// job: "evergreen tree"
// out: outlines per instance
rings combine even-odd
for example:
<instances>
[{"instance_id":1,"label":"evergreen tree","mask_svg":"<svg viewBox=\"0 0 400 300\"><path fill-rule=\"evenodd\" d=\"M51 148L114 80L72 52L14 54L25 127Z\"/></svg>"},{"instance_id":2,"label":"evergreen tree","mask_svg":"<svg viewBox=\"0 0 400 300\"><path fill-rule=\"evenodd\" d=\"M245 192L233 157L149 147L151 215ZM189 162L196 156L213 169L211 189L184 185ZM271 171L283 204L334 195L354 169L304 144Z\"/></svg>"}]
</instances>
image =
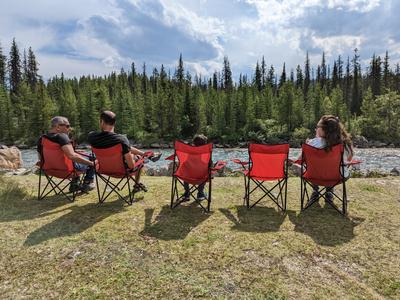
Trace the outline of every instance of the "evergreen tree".
<instances>
[{"instance_id":1,"label":"evergreen tree","mask_svg":"<svg viewBox=\"0 0 400 300\"><path fill-rule=\"evenodd\" d=\"M0 85L0 137L0 141L13 141L13 137L14 131L13 133L12 116L12 111L10 99L6 90L4 86Z\"/></svg>"},{"instance_id":2,"label":"evergreen tree","mask_svg":"<svg viewBox=\"0 0 400 300\"><path fill-rule=\"evenodd\" d=\"M254 78L254 82L256 87L258 91L261 91L263 87L263 77L262 72L259 65L258 60L257 62L255 72Z\"/></svg>"},{"instance_id":3,"label":"evergreen tree","mask_svg":"<svg viewBox=\"0 0 400 300\"><path fill-rule=\"evenodd\" d=\"M384 60L383 65L383 87L385 92L389 90L390 88L390 73L389 58L388 51L386 51Z\"/></svg>"},{"instance_id":4,"label":"evergreen tree","mask_svg":"<svg viewBox=\"0 0 400 300\"><path fill-rule=\"evenodd\" d=\"M334 63L332 74L332 86L333 90L335 88L339 85L339 76L338 69L336 61Z\"/></svg>"},{"instance_id":5,"label":"evergreen tree","mask_svg":"<svg viewBox=\"0 0 400 300\"><path fill-rule=\"evenodd\" d=\"M11 93L16 94L19 87L22 81L21 59L19 50L14 37L11 47L10 52L10 56L8 64L9 73L10 89Z\"/></svg>"},{"instance_id":6,"label":"evergreen tree","mask_svg":"<svg viewBox=\"0 0 400 300\"><path fill-rule=\"evenodd\" d=\"M350 71L350 62L349 57L347 57L346 70L345 77L344 82L345 80L344 88L344 92L343 97L344 95L344 101L348 110L350 110L351 100L351 87L352 79Z\"/></svg>"},{"instance_id":7,"label":"evergreen tree","mask_svg":"<svg viewBox=\"0 0 400 300\"><path fill-rule=\"evenodd\" d=\"M37 83L39 77L38 72L38 63L36 62L36 58L33 51L31 47L30 46L28 52L26 77L27 81L31 88L31 90L34 90Z\"/></svg>"},{"instance_id":8,"label":"evergreen tree","mask_svg":"<svg viewBox=\"0 0 400 300\"><path fill-rule=\"evenodd\" d=\"M353 80L352 91L351 112L353 114L359 114L360 112L362 95L361 94L361 90L360 83L361 75L358 51L357 47L354 51L354 56L352 61L353 69Z\"/></svg>"},{"instance_id":9,"label":"evergreen tree","mask_svg":"<svg viewBox=\"0 0 400 300\"><path fill-rule=\"evenodd\" d=\"M326 84L327 80L327 68L325 58L325 52L323 52L322 57L321 67L320 72L320 79L322 89Z\"/></svg>"},{"instance_id":10,"label":"evergreen tree","mask_svg":"<svg viewBox=\"0 0 400 300\"><path fill-rule=\"evenodd\" d=\"M307 97L306 97L308 94L311 81L310 74L310 63L308 53L307 51L306 56L304 71L304 86L303 90L304 94L304 99L307 100Z\"/></svg>"},{"instance_id":11,"label":"evergreen tree","mask_svg":"<svg viewBox=\"0 0 400 300\"><path fill-rule=\"evenodd\" d=\"M282 87L283 85L286 81L286 75L285 64L284 62L283 67L282 74L281 74L279 82L279 87Z\"/></svg>"},{"instance_id":12,"label":"evergreen tree","mask_svg":"<svg viewBox=\"0 0 400 300\"><path fill-rule=\"evenodd\" d=\"M266 67L267 68L265 61L264 56L262 58L261 67L261 71L262 83L262 87L264 88L266 84L267 71Z\"/></svg>"},{"instance_id":13,"label":"evergreen tree","mask_svg":"<svg viewBox=\"0 0 400 300\"><path fill-rule=\"evenodd\" d=\"M371 89L373 95L376 96L381 94L381 78L382 74L381 67L381 60L379 56L377 58L374 54L371 60L370 67L369 80L370 85Z\"/></svg>"},{"instance_id":14,"label":"evergreen tree","mask_svg":"<svg viewBox=\"0 0 400 300\"><path fill-rule=\"evenodd\" d=\"M271 65L269 71L268 70L267 80L267 84L272 88L276 87L275 86L275 76L274 69L273 65Z\"/></svg>"},{"instance_id":15,"label":"evergreen tree","mask_svg":"<svg viewBox=\"0 0 400 300\"><path fill-rule=\"evenodd\" d=\"M1 86L5 88L6 86L6 70L7 68L6 57L7 56L3 55L3 51L0 43L0 89L1 87Z\"/></svg>"},{"instance_id":16,"label":"evergreen tree","mask_svg":"<svg viewBox=\"0 0 400 300\"><path fill-rule=\"evenodd\" d=\"M231 91L233 87L232 72L231 70L229 61L227 56L224 57L223 68L223 88L227 91Z\"/></svg>"},{"instance_id":17,"label":"evergreen tree","mask_svg":"<svg viewBox=\"0 0 400 300\"><path fill-rule=\"evenodd\" d=\"M297 65L296 70L296 88L298 88L302 89L303 85L303 75L302 70L300 66L301 65Z\"/></svg>"},{"instance_id":18,"label":"evergreen tree","mask_svg":"<svg viewBox=\"0 0 400 300\"><path fill-rule=\"evenodd\" d=\"M180 54L178 64L178 66L176 70L175 76L177 83L177 85L179 89L179 91L182 91L184 86L184 70L183 63L182 54Z\"/></svg>"}]
</instances>

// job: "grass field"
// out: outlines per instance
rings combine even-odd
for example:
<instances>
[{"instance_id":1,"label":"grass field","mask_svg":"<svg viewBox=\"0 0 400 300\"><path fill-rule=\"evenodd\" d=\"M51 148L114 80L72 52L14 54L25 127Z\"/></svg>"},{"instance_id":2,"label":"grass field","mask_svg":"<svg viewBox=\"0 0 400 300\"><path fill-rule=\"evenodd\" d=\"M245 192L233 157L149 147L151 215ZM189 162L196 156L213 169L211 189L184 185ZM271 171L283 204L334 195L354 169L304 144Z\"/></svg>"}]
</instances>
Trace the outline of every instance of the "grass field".
<instances>
[{"instance_id":1,"label":"grass field","mask_svg":"<svg viewBox=\"0 0 400 300\"><path fill-rule=\"evenodd\" d=\"M288 208L286 214L279 213L271 201L261 202L259 206L247 211L242 205L242 178L214 178L212 212L205 215L196 204L188 204L171 211L168 206L170 194L170 177L144 177L143 182L150 188L137 203L127 206L115 197L98 206L95 192L78 197L77 202L71 203L57 196L40 201L36 200L37 175L0 178L0 299L100 298L179 299L200 298L241 299L400 299L400 179L391 177L376 179L350 179L348 186L350 199L348 219L322 203L302 213L299 210L300 181L290 177L288 187Z\"/></svg>"}]
</instances>

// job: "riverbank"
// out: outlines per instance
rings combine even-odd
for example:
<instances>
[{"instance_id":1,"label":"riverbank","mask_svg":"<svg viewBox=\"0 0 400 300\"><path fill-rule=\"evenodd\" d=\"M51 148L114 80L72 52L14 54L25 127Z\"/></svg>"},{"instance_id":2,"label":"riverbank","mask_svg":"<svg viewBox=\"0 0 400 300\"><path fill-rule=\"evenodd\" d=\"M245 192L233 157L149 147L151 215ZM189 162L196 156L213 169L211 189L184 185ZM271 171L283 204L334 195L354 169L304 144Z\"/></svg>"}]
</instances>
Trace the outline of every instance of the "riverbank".
<instances>
[{"instance_id":1,"label":"riverbank","mask_svg":"<svg viewBox=\"0 0 400 300\"><path fill-rule=\"evenodd\" d=\"M243 182L241 178L218 178L214 179L212 212L206 215L195 205L188 204L173 211L169 210L170 177L147 177L143 179L150 191L142 194L144 198L129 208L114 197L101 206L97 205L95 192L79 197L75 203L69 203L57 197L39 201L35 200L37 177L31 175L22 177L0 178L0 293L5 299L26 298L114 298L168 299L211 298L293 299L329 298L398 299L400 295L400 218L400 204L398 196L400 192L400 178L368 179L352 179L348 182L349 206L349 219L345 218L322 204L303 213L299 212L299 194L300 183L296 177L288 180L288 209L286 214L279 213L270 200L251 210L242 207Z\"/></svg>"}]
</instances>

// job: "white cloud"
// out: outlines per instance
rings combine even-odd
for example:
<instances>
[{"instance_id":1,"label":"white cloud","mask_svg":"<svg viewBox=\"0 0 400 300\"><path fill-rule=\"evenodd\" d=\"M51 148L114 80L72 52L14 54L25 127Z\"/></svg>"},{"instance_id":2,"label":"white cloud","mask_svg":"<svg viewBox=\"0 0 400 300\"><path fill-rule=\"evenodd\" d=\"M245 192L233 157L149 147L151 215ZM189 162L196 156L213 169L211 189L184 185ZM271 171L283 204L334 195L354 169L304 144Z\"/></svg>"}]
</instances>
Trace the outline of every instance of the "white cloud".
<instances>
[{"instance_id":1,"label":"white cloud","mask_svg":"<svg viewBox=\"0 0 400 300\"><path fill-rule=\"evenodd\" d=\"M75 75L91 73L101 75L128 66L133 59L138 66L144 61L149 67L158 66L175 67L179 53L183 54L186 69L208 76L221 68L223 56L228 55L235 76L242 72L252 75L255 63L264 55L268 65L273 64L278 74L285 60L288 70L304 62L305 51L310 51L310 57L316 62L324 50L328 57L351 52L356 46L368 55L390 51L395 62L400 56L400 35L397 30L400 25L396 13L400 7L397 1L361 0L234 0L94 0L61 2L48 0L38 0L26 10L26 0L2 0L0 4L0 40L3 50L7 48L13 37L25 48L32 46L39 60L41 73L46 76L62 73Z\"/></svg>"},{"instance_id":2,"label":"white cloud","mask_svg":"<svg viewBox=\"0 0 400 300\"><path fill-rule=\"evenodd\" d=\"M356 48L360 50L362 42L366 39L361 36L357 36L344 35L340 36L336 36L324 37L312 36L312 40L315 46L322 49L328 57L334 54L342 54L350 49L354 49Z\"/></svg>"}]
</instances>

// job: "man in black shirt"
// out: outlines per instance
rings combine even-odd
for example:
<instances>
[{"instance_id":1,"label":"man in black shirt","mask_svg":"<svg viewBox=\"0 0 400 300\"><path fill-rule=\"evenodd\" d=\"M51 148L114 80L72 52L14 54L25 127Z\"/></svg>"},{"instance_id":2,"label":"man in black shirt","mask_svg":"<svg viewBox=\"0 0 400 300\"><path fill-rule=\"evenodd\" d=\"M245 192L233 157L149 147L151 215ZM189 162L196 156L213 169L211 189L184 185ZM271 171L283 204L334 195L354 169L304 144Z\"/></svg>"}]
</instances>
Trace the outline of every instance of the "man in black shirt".
<instances>
[{"instance_id":1,"label":"man in black shirt","mask_svg":"<svg viewBox=\"0 0 400 300\"><path fill-rule=\"evenodd\" d=\"M88 136L88 141L91 146L102 149L111 147L121 143L124 160L126 164L129 169L134 169L135 160L136 156L143 156L144 152L136 148L131 146L126 136L114 132L114 128L116 120L116 115L111 111L103 111L100 115L100 124L101 132L90 132ZM156 153L149 159L155 162L161 157L161 153ZM140 175L140 171L136 176L135 180L139 183Z\"/></svg>"},{"instance_id":2,"label":"man in black shirt","mask_svg":"<svg viewBox=\"0 0 400 300\"><path fill-rule=\"evenodd\" d=\"M90 160L84 156L76 152L75 151L72 145L72 143L68 135L70 131L70 124L67 118L61 116L57 116L51 119L51 129L44 135L38 140L37 146L37 150L39 154L39 159L41 159L42 153L42 146L41 142L43 136L51 141L56 143L60 145L62 150L67 157L73 161L74 168L79 171L85 172L84 183L80 188L79 184L79 176L72 179L70 187L70 192L80 189L86 192L95 188L93 184L95 171L94 166L94 162Z\"/></svg>"}]
</instances>

